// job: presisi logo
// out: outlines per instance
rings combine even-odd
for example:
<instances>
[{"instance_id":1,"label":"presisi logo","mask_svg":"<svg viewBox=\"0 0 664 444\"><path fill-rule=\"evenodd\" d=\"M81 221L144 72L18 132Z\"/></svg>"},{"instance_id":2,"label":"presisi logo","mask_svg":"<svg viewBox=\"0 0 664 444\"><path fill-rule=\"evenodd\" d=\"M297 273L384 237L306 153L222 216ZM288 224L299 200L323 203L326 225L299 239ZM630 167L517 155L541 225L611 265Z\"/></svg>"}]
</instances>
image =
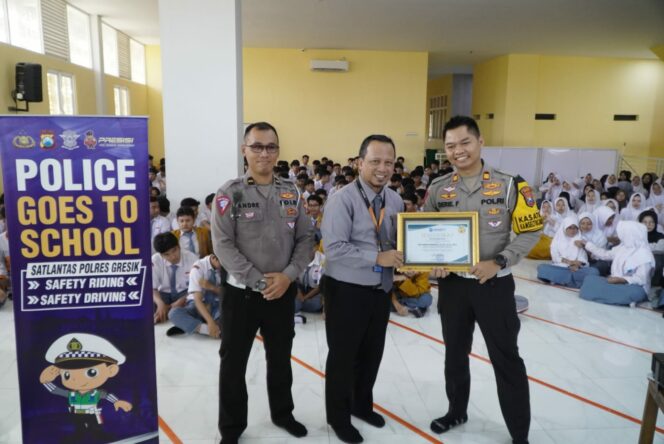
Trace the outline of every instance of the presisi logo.
<instances>
[{"instance_id":1,"label":"presisi logo","mask_svg":"<svg viewBox=\"0 0 664 444\"><path fill-rule=\"evenodd\" d=\"M135 146L133 137L110 137L100 136L97 140L97 146L101 148L132 148Z\"/></svg>"},{"instance_id":2,"label":"presisi logo","mask_svg":"<svg viewBox=\"0 0 664 444\"><path fill-rule=\"evenodd\" d=\"M28 135L22 133L17 135L12 139L12 143L14 147L23 149L32 148L36 145L34 138Z\"/></svg>"}]
</instances>

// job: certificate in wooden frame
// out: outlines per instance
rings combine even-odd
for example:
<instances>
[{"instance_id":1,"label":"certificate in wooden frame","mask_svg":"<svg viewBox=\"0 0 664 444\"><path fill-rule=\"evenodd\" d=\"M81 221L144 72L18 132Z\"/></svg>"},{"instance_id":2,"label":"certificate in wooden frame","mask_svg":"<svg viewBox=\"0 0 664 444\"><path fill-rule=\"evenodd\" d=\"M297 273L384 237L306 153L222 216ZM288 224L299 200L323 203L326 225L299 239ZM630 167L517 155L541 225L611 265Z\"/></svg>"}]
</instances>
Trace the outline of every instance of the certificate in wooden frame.
<instances>
[{"instance_id":1,"label":"certificate in wooden frame","mask_svg":"<svg viewBox=\"0 0 664 444\"><path fill-rule=\"evenodd\" d=\"M477 212L414 212L412 213L399 213L397 220L397 249L404 253L404 262L399 271L429 271L434 268L441 267L449 271L468 272L479 260L479 218ZM409 251L416 249L416 243L421 246L417 251ZM441 242L440 249L434 244ZM461 257L457 254L461 251ZM447 255L450 251L452 256ZM462 242L457 244L453 242Z\"/></svg>"}]
</instances>

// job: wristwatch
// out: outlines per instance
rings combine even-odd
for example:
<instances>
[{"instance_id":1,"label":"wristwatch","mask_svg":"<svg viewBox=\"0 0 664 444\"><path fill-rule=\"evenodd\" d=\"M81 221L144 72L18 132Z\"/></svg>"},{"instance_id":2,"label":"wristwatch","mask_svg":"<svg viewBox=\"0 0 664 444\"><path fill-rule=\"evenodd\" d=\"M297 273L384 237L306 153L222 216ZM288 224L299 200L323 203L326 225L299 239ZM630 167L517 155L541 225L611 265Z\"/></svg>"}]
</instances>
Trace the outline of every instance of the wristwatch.
<instances>
[{"instance_id":1,"label":"wristwatch","mask_svg":"<svg viewBox=\"0 0 664 444\"><path fill-rule=\"evenodd\" d=\"M508 264L508 261L506 257L501 254L499 254L494 258L494 262L498 265L499 265L501 269L505 269Z\"/></svg>"},{"instance_id":2,"label":"wristwatch","mask_svg":"<svg viewBox=\"0 0 664 444\"><path fill-rule=\"evenodd\" d=\"M257 281L255 285L254 286L254 291L259 292L260 292L264 291L267 287L267 283L265 279L260 279L262 280Z\"/></svg>"}]
</instances>

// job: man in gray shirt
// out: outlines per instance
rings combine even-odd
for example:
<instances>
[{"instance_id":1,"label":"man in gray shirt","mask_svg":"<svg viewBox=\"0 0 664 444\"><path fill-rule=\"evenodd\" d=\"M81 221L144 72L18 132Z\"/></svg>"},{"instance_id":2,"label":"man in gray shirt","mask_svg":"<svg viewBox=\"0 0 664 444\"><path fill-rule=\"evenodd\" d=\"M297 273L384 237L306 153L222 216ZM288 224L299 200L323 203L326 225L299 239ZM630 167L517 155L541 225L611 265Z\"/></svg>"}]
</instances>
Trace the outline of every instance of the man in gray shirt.
<instances>
[{"instance_id":1,"label":"man in gray shirt","mask_svg":"<svg viewBox=\"0 0 664 444\"><path fill-rule=\"evenodd\" d=\"M389 314L390 295L393 279L393 269L402 265L403 255L394 249L396 241L396 215L403 210L403 203L398 194L386 186L393 172L395 157L395 146L390 138L382 135L371 135L363 141L360 149L359 178L334 194L328 201L322 224L322 237L326 259L324 289L326 312L326 331L329 350L326 367L326 402L327 420L341 441L352 443L362 442L363 438L350 421L351 414L377 427L385 426L385 419L373 410L372 391L382 357Z\"/></svg>"}]
</instances>

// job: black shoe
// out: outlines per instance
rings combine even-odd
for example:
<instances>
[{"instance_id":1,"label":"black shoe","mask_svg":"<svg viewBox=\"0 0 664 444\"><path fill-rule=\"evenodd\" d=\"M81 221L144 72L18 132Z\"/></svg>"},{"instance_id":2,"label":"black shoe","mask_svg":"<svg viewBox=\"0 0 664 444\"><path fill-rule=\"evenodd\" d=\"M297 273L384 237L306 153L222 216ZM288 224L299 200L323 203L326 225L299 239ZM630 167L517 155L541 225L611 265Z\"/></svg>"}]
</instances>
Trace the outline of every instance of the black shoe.
<instances>
[{"instance_id":1,"label":"black shoe","mask_svg":"<svg viewBox=\"0 0 664 444\"><path fill-rule=\"evenodd\" d=\"M339 427L331 426L336 435L338 439L345 443L356 444L363 442L363 438L357 429L353 425L347 424L349 425Z\"/></svg>"},{"instance_id":2,"label":"black shoe","mask_svg":"<svg viewBox=\"0 0 664 444\"><path fill-rule=\"evenodd\" d=\"M414 315L415 318L421 318L423 317L425 313L422 309L418 308L413 308L409 310L410 313Z\"/></svg>"},{"instance_id":3,"label":"black shoe","mask_svg":"<svg viewBox=\"0 0 664 444\"><path fill-rule=\"evenodd\" d=\"M222 437L220 444L238 444L238 438Z\"/></svg>"},{"instance_id":4,"label":"black shoe","mask_svg":"<svg viewBox=\"0 0 664 444\"><path fill-rule=\"evenodd\" d=\"M292 416L284 420L277 421L273 420L273 423L277 426L284 429L290 434L295 437L299 438L303 437L307 435L307 430L305 426L296 420Z\"/></svg>"},{"instance_id":5,"label":"black shoe","mask_svg":"<svg viewBox=\"0 0 664 444\"><path fill-rule=\"evenodd\" d=\"M526 439L515 439L517 440L513 440L513 444L529 444L529 441Z\"/></svg>"},{"instance_id":6,"label":"black shoe","mask_svg":"<svg viewBox=\"0 0 664 444\"><path fill-rule=\"evenodd\" d=\"M467 414L465 414L461 417L453 417L448 414L444 416L436 419L432 421L430 427L433 432L438 434L443 433L447 431L456 426L463 424L467 422L468 418Z\"/></svg>"},{"instance_id":7,"label":"black shoe","mask_svg":"<svg viewBox=\"0 0 664 444\"><path fill-rule=\"evenodd\" d=\"M168 337L169 336L172 336L181 335L185 333L185 331L180 328L176 326L173 326L168 329L166 333Z\"/></svg>"},{"instance_id":8,"label":"black shoe","mask_svg":"<svg viewBox=\"0 0 664 444\"><path fill-rule=\"evenodd\" d=\"M373 411L367 414L360 414L352 413L352 415L360 419L377 428L381 428L385 426L385 420L383 416Z\"/></svg>"}]
</instances>

